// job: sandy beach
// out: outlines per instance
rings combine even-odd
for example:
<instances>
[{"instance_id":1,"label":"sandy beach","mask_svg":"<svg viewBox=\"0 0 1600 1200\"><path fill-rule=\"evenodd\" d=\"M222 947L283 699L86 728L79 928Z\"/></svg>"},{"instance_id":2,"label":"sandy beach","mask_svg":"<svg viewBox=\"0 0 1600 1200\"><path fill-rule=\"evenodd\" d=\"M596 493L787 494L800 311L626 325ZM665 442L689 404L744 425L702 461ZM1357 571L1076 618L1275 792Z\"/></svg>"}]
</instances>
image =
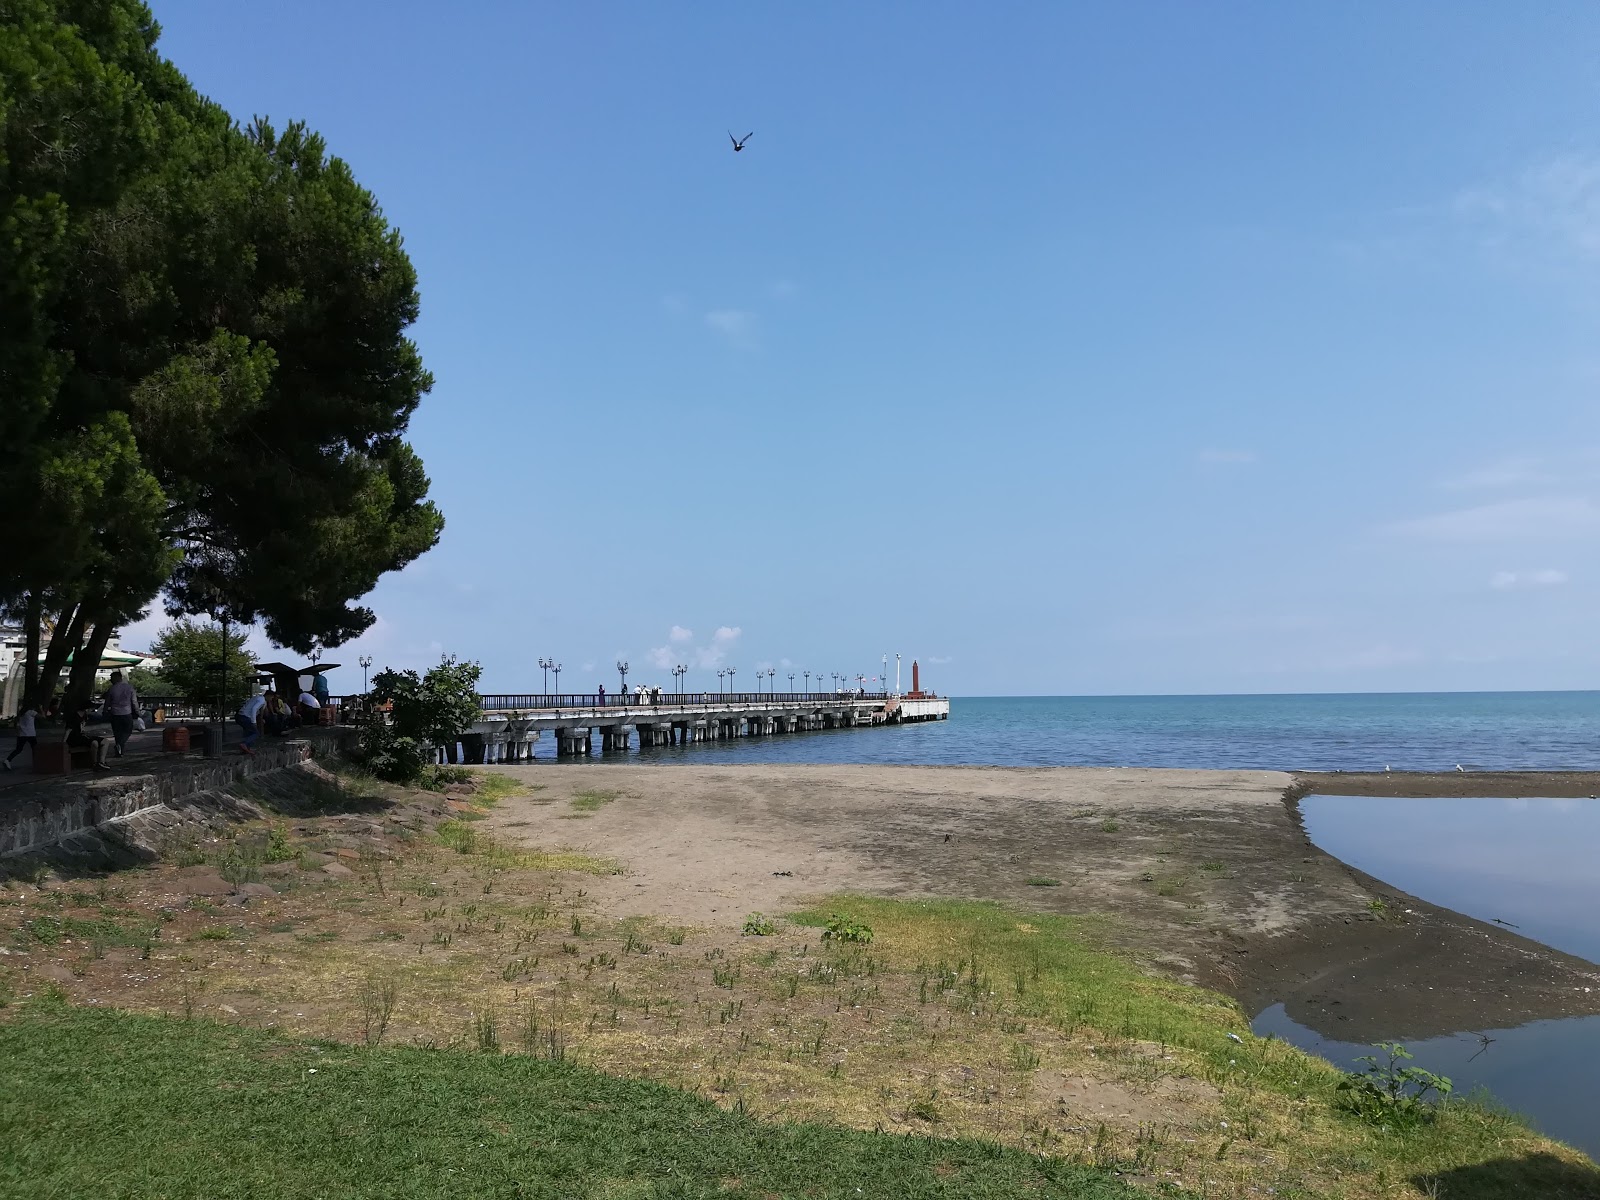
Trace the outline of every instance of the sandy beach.
<instances>
[{"instance_id":1,"label":"sandy beach","mask_svg":"<svg viewBox=\"0 0 1600 1200\"><path fill-rule=\"evenodd\" d=\"M783 913L830 893L984 898L1042 911L1105 915L1104 939L1131 951L1157 972L1224 990L1251 1011L1280 1000L1292 1018L1328 1036L1360 1041L1384 1033L1413 1039L1451 1030L1600 1012L1600 968L1490 925L1443 910L1363 875L1308 843L1294 801L1314 784L1277 772L1122 769L833 766L543 765L508 769L538 790L500 806L488 823L497 834L532 844L566 846L619 859L627 874L595 882L595 899L614 916L648 915L700 925L737 927L748 912ZM572 797L595 795L592 811L575 811Z\"/></svg>"}]
</instances>

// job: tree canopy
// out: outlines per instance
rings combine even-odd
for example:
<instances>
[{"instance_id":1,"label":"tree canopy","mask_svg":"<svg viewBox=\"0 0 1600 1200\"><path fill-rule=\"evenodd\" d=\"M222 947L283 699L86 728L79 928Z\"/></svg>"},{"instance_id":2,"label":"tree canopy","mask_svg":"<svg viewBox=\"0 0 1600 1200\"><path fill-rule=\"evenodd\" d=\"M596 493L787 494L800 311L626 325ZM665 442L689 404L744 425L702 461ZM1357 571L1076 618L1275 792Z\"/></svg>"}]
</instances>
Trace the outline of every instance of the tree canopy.
<instances>
[{"instance_id":1,"label":"tree canopy","mask_svg":"<svg viewBox=\"0 0 1600 1200\"><path fill-rule=\"evenodd\" d=\"M252 658L245 648L248 633L232 627L225 633L221 625L179 619L166 627L152 644L151 651L162 659L160 680L173 685L172 695L209 703L216 702L221 695L224 704L231 705L243 700L254 688L255 671ZM222 665L226 663L226 696L222 695Z\"/></svg>"},{"instance_id":2,"label":"tree canopy","mask_svg":"<svg viewBox=\"0 0 1600 1200\"><path fill-rule=\"evenodd\" d=\"M306 125L237 124L157 53L158 25L138 0L0 0L0 397L0 442L7 450L0 505L29 531L0 565L0 606L55 628L43 682L48 685L69 651L89 647L76 661L96 659L111 631L162 593L169 612L261 621L273 641L301 652L338 644L368 628L375 615L357 603L384 573L409 563L436 543L442 527L420 459L402 437L431 380L406 332L419 313L415 271L375 200Z\"/></svg>"}]
</instances>

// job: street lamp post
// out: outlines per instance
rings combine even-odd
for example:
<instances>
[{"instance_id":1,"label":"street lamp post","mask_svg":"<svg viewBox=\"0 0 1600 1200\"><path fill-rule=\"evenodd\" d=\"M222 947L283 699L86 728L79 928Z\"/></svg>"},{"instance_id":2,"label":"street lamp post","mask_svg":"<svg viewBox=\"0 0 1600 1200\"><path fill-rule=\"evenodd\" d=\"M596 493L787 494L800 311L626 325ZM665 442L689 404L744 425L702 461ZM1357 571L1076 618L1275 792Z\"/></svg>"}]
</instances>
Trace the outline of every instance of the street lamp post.
<instances>
[{"instance_id":1,"label":"street lamp post","mask_svg":"<svg viewBox=\"0 0 1600 1200\"><path fill-rule=\"evenodd\" d=\"M881 691L888 693L887 680L887 654L884 654L882 660L882 671L880 675Z\"/></svg>"},{"instance_id":2,"label":"street lamp post","mask_svg":"<svg viewBox=\"0 0 1600 1200\"><path fill-rule=\"evenodd\" d=\"M370 655L361 655L358 661L363 670L363 693L364 697L369 691L368 682L368 670L374 661Z\"/></svg>"},{"instance_id":3,"label":"street lamp post","mask_svg":"<svg viewBox=\"0 0 1600 1200\"><path fill-rule=\"evenodd\" d=\"M725 680L727 673L726 669L718 669L717 674L719 681L719 694L725 692L724 680Z\"/></svg>"},{"instance_id":4,"label":"street lamp post","mask_svg":"<svg viewBox=\"0 0 1600 1200\"><path fill-rule=\"evenodd\" d=\"M559 676L562 669L562 664L558 662L550 664L550 670L554 672L556 681L556 694L559 694Z\"/></svg>"},{"instance_id":5,"label":"street lamp post","mask_svg":"<svg viewBox=\"0 0 1600 1200\"><path fill-rule=\"evenodd\" d=\"M544 673L542 687L545 693L548 694L548 674L549 670L554 664L553 659L542 657L538 658L538 665Z\"/></svg>"},{"instance_id":6,"label":"street lamp post","mask_svg":"<svg viewBox=\"0 0 1600 1200\"><path fill-rule=\"evenodd\" d=\"M793 681L795 677L795 673L791 671L788 675L788 679L790 684L790 693L793 694Z\"/></svg>"},{"instance_id":7,"label":"street lamp post","mask_svg":"<svg viewBox=\"0 0 1600 1200\"><path fill-rule=\"evenodd\" d=\"M736 668L730 667L727 668L729 684L728 689L730 695L734 694L734 687L733 678L736 672Z\"/></svg>"},{"instance_id":8,"label":"street lamp post","mask_svg":"<svg viewBox=\"0 0 1600 1200\"><path fill-rule=\"evenodd\" d=\"M811 674L808 669L802 673L805 681L806 692L809 694L809 681Z\"/></svg>"},{"instance_id":9,"label":"street lamp post","mask_svg":"<svg viewBox=\"0 0 1600 1200\"><path fill-rule=\"evenodd\" d=\"M671 673L676 678L678 694L682 695L682 677L686 674L688 667L683 664L677 664L672 668Z\"/></svg>"},{"instance_id":10,"label":"street lamp post","mask_svg":"<svg viewBox=\"0 0 1600 1200\"><path fill-rule=\"evenodd\" d=\"M775 690L774 682L777 672L775 667L769 667L767 671L768 681L768 690L769 694L773 694Z\"/></svg>"},{"instance_id":11,"label":"street lamp post","mask_svg":"<svg viewBox=\"0 0 1600 1200\"><path fill-rule=\"evenodd\" d=\"M630 668L628 662L624 660L618 660L616 666L619 672L620 681L621 703L627 704L626 677Z\"/></svg>"}]
</instances>

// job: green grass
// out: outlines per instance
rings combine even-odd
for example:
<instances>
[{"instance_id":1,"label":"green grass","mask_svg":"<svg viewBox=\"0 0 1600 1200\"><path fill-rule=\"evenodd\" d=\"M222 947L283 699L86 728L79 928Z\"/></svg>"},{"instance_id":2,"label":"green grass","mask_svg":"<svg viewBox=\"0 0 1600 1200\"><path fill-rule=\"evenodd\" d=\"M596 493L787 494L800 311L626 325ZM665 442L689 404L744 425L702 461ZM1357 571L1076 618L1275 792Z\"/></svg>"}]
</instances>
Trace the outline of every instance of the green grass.
<instances>
[{"instance_id":1,"label":"green grass","mask_svg":"<svg viewBox=\"0 0 1600 1200\"><path fill-rule=\"evenodd\" d=\"M1448 1181L1438 1194L1456 1200L1519 1200L1526 1196L1569 1198L1600 1196L1600 1173L1576 1156L1559 1162L1521 1119L1479 1096L1454 1097L1435 1119L1413 1129L1388 1133L1344 1113L1338 1086L1343 1076L1333 1065L1274 1038L1257 1038L1236 1002L1215 992L1147 974L1125 956L1103 946L1110 927L1093 918L1019 912L988 902L947 900L905 901L848 895L791 916L796 924L820 926L837 913L871 924L877 933L870 952L892 971L911 967L922 979L921 995L981 1013L993 1007L996 1019L1030 1020L1069 1034L1084 1033L1092 1044L1094 1061L1055 1060L1068 1073L1118 1061L1132 1081L1154 1066L1136 1047L1155 1045L1176 1057L1156 1073L1187 1073L1214 1086L1231 1131L1203 1149L1235 1161L1260 1146L1278 1157L1280 1193L1348 1198L1390 1194L1372 1189L1374 1180L1440 1178ZM1329 1162L1341 1167L1333 1179L1326 1173Z\"/></svg>"},{"instance_id":2,"label":"green grass","mask_svg":"<svg viewBox=\"0 0 1600 1200\"><path fill-rule=\"evenodd\" d=\"M1056 878L1043 876L1029 876L1024 882L1029 886L1038 887L1057 887L1061 886L1061 880Z\"/></svg>"},{"instance_id":3,"label":"green grass","mask_svg":"<svg viewBox=\"0 0 1600 1200\"><path fill-rule=\"evenodd\" d=\"M606 804L615 800L621 794L615 791L595 789L587 789L576 792L573 797L571 803L573 810L579 812L591 813L597 811Z\"/></svg>"},{"instance_id":4,"label":"green grass","mask_svg":"<svg viewBox=\"0 0 1600 1200\"><path fill-rule=\"evenodd\" d=\"M0 1025L0 1051L10 1080L0 1097L0 1195L8 1197L383 1197L668 1198L802 1196L823 1200L886 1197L992 1200L1133 1200L1144 1195L1099 1169L1056 1162L982 1142L885 1135L808 1123L768 1123L663 1086L610 1077L577 1065L489 1053L306 1045L250 1029L39 1002Z\"/></svg>"},{"instance_id":5,"label":"green grass","mask_svg":"<svg viewBox=\"0 0 1600 1200\"><path fill-rule=\"evenodd\" d=\"M570 871L596 875L618 875L624 873L620 864L614 860L562 849L551 850L511 847L481 832L465 821L454 819L440 823L435 835L442 845L460 854L480 856L499 869Z\"/></svg>"},{"instance_id":6,"label":"green grass","mask_svg":"<svg viewBox=\"0 0 1600 1200\"><path fill-rule=\"evenodd\" d=\"M78 942L98 943L105 946L139 946L152 936L151 924L134 927L106 917L85 919L81 918L40 915L26 921L19 927L20 943L32 941L42 945L53 946L66 939Z\"/></svg>"},{"instance_id":7,"label":"green grass","mask_svg":"<svg viewBox=\"0 0 1600 1200\"><path fill-rule=\"evenodd\" d=\"M470 774L476 789L471 799L473 803L492 807L501 800L530 791L540 790L540 785L527 785L507 774L489 771L474 771Z\"/></svg>"}]
</instances>

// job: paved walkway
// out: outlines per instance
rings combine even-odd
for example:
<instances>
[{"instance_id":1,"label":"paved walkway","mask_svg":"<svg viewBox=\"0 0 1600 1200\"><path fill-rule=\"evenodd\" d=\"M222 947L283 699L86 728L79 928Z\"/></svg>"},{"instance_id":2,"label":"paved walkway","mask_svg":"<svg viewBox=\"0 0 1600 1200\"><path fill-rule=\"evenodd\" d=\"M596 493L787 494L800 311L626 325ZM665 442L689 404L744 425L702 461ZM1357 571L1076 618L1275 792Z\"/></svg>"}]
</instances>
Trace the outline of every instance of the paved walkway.
<instances>
[{"instance_id":1,"label":"paved walkway","mask_svg":"<svg viewBox=\"0 0 1600 1200\"><path fill-rule=\"evenodd\" d=\"M204 761L198 754L178 755L162 751L162 726L154 726L132 734L121 758L109 751L107 762L111 770L105 773L80 768L65 775L52 773L38 774L33 770L31 752L25 749L12 763L12 771L0 770L0 798L11 789L30 784L92 777L105 778L119 774L128 775L148 774L164 763ZM238 755L240 730L237 724L231 724L224 730L224 753ZM61 728L40 729L40 742L59 740L62 736ZM14 740L0 733L0 758L9 755L15 744ZM274 740L263 736L258 746Z\"/></svg>"}]
</instances>

